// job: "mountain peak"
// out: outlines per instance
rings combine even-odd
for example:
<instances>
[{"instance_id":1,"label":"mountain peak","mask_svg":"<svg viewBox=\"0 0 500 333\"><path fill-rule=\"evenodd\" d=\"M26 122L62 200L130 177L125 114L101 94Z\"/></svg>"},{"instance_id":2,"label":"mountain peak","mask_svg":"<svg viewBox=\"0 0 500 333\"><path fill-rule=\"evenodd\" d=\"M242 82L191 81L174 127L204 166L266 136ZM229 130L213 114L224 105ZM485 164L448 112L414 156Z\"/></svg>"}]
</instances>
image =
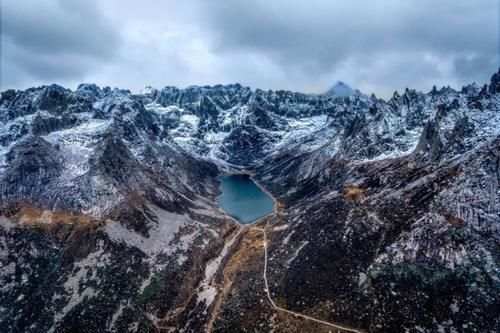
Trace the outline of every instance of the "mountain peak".
<instances>
[{"instance_id":1,"label":"mountain peak","mask_svg":"<svg viewBox=\"0 0 500 333\"><path fill-rule=\"evenodd\" d=\"M145 95L153 93L158 89L153 88L153 87L149 85L140 90L140 94Z\"/></svg>"},{"instance_id":2,"label":"mountain peak","mask_svg":"<svg viewBox=\"0 0 500 333\"><path fill-rule=\"evenodd\" d=\"M350 86L345 83L341 81L337 81L326 93L326 94L340 97L346 97L351 96L356 94L356 91L350 87Z\"/></svg>"}]
</instances>

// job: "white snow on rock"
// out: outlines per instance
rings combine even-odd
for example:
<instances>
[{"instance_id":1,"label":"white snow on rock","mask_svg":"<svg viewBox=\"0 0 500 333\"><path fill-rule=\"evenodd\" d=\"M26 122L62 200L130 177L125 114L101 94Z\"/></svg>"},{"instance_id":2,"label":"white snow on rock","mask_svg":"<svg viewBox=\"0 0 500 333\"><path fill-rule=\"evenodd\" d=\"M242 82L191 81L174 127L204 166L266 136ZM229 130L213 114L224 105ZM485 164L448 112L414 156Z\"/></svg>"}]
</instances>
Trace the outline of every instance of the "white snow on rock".
<instances>
[{"instance_id":1,"label":"white snow on rock","mask_svg":"<svg viewBox=\"0 0 500 333\"><path fill-rule=\"evenodd\" d=\"M287 260L286 264L289 265L297 258L300 252L309 242L310 241L303 241L301 244L295 251L291 258Z\"/></svg>"},{"instance_id":2,"label":"white snow on rock","mask_svg":"<svg viewBox=\"0 0 500 333\"><path fill-rule=\"evenodd\" d=\"M79 261L74 264L74 274L70 275L63 285L66 292L70 294L70 296L64 307L56 313L54 324L48 332L53 332L58 322L74 307L83 301L86 297L91 298L95 296L96 290L92 287L85 287L80 293L80 285L90 280L94 280L97 278L96 273L96 269L105 266L109 263L110 254L104 252L103 243L102 240L98 245L98 250L89 254L87 257ZM54 295L56 297L60 299L61 295ZM91 274L88 274L90 270Z\"/></svg>"},{"instance_id":3,"label":"white snow on rock","mask_svg":"<svg viewBox=\"0 0 500 333\"><path fill-rule=\"evenodd\" d=\"M60 178L66 181L85 174L89 169L88 162L95 150L95 146L99 140L98 138L106 132L111 124L111 120L90 119L78 126L71 128L52 132L42 138L53 144L59 146L65 163L64 172Z\"/></svg>"},{"instance_id":4,"label":"white snow on rock","mask_svg":"<svg viewBox=\"0 0 500 333\"><path fill-rule=\"evenodd\" d=\"M112 220L108 221L104 229L105 232L112 241L120 243L124 243L129 246L138 248L146 254L150 255L162 252L169 252L173 250L170 244L173 239L180 228L192 222L188 215L182 215L169 212L152 205L147 206L157 216L157 222L151 222L151 227L149 230L149 237L145 237L132 230L127 228L117 221ZM185 236L184 243L179 243L180 247L188 247L193 238L189 236Z\"/></svg>"}]
</instances>

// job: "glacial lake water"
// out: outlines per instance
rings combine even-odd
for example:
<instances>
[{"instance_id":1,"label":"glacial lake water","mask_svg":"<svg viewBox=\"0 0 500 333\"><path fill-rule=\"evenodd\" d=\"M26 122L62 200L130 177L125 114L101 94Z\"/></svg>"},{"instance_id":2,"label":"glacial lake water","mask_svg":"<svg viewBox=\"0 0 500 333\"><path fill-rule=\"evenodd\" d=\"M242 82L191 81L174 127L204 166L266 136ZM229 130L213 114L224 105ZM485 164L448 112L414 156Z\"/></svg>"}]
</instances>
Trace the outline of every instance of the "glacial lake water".
<instances>
[{"instance_id":1,"label":"glacial lake water","mask_svg":"<svg viewBox=\"0 0 500 333\"><path fill-rule=\"evenodd\" d=\"M220 206L227 214L237 219L240 223L245 224L252 222L274 211L274 202L271 196L265 192L247 175L239 175L233 175L223 176L221 180L221 184L220 188L223 193L217 199Z\"/></svg>"}]
</instances>

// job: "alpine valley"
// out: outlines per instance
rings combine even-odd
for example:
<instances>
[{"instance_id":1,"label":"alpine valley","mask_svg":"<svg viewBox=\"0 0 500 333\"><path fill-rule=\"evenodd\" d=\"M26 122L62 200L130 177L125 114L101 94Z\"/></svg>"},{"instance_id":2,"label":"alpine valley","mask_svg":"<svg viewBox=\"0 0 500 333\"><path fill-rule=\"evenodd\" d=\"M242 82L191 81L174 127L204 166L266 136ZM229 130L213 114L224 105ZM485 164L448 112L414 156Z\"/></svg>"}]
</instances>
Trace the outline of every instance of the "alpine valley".
<instances>
[{"instance_id":1,"label":"alpine valley","mask_svg":"<svg viewBox=\"0 0 500 333\"><path fill-rule=\"evenodd\" d=\"M0 105L0 332L499 332L500 323L500 70L485 87L472 84L457 91L447 87L424 93L408 89L386 101L361 93L340 82L325 95L255 90L236 84L184 88L146 89L139 94L82 83L75 92L57 85L1 92ZM221 175L246 172L275 198L276 212L249 225L240 225L221 210L217 204Z\"/></svg>"}]
</instances>

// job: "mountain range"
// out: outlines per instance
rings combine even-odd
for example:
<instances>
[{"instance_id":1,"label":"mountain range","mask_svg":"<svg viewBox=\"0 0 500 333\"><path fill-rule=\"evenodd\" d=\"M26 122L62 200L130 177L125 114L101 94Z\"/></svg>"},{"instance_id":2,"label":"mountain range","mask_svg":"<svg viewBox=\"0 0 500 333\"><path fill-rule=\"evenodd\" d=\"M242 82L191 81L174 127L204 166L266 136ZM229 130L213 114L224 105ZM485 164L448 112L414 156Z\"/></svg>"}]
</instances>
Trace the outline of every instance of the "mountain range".
<instances>
[{"instance_id":1,"label":"mountain range","mask_svg":"<svg viewBox=\"0 0 500 333\"><path fill-rule=\"evenodd\" d=\"M499 332L500 320L500 69L486 86L470 84L457 91L448 87L424 93L409 89L386 100L368 97L340 82L325 94L316 95L285 91L254 90L239 84L207 86L149 88L136 95L127 90L83 84L73 91L57 85L2 91L0 99L0 332L329 332L333 328L274 308L267 297L284 309L365 332ZM248 173L276 200L276 213L244 227L225 214L217 204L221 174ZM268 288L263 279L264 261L267 265Z\"/></svg>"}]
</instances>

